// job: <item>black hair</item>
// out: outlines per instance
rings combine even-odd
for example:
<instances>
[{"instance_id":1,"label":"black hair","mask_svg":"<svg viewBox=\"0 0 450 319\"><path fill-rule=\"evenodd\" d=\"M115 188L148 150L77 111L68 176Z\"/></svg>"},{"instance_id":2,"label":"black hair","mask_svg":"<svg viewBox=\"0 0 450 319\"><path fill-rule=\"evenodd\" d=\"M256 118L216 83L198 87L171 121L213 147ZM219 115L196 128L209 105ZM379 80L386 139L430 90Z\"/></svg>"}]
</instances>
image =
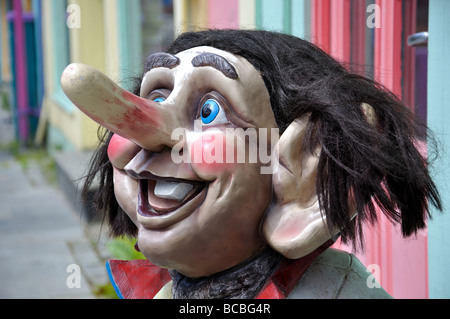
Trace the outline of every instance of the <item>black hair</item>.
<instances>
[{"instance_id":1,"label":"black hair","mask_svg":"<svg viewBox=\"0 0 450 319\"><path fill-rule=\"evenodd\" d=\"M176 39L166 52L174 54L198 46L211 46L245 58L259 71L268 90L274 115L281 132L294 120L309 115L310 119L303 142L307 151L312 153L319 145L321 149L316 186L320 207L330 226L342 228L341 237L343 242L362 243L363 234L361 226L366 222L373 223L377 221L376 206L392 221L400 223L403 235L408 237L426 226L426 218L430 216L428 206L429 202L442 211L438 191L429 174L427 159L418 151L417 142L427 140L427 130L423 130L414 116L394 94L369 78L352 73L345 67L312 43L290 35L266 31L236 30L207 30L205 31L184 33ZM112 190L112 168L106 155L107 139L95 156L90 169L90 176L99 173L101 183L96 202L98 209L107 216L113 234L135 234L136 230L117 204ZM369 125L361 104L366 103L372 107L377 119L377 125ZM354 200L358 214L356 218L350 220L349 197ZM93 180L89 177L87 185Z\"/></svg>"}]
</instances>

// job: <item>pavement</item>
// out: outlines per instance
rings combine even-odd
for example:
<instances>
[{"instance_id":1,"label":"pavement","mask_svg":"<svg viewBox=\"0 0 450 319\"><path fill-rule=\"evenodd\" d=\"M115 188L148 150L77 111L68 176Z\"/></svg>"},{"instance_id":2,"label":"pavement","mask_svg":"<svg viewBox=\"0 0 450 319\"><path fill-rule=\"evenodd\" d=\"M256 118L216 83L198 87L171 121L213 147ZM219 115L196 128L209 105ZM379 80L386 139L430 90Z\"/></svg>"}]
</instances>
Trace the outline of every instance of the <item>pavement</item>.
<instances>
[{"instance_id":1,"label":"pavement","mask_svg":"<svg viewBox=\"0 0 450 319\"><path fill-rule=\"evenodd\" d=\"M99 223L85 221L57 183L48 180L39 161L32 158L20 161L6 145L10 145L14 138L13 122L7 112L0 110L0 299L86 299L99 298L95 293L98 287L109 283L104 262L110 258L106 248L107 237Z\"/></svg>"}]
</instances>

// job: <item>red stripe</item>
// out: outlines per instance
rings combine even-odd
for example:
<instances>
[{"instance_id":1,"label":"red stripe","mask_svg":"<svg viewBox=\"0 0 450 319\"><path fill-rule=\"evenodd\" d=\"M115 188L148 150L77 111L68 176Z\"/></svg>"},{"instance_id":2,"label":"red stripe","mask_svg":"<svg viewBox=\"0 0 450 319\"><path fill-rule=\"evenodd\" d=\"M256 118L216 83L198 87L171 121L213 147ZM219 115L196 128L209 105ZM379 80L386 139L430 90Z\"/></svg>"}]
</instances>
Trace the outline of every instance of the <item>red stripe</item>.
<instances>
[{"instance_id":1,"label":"red stripe","mask_svg":"<svg viewBox=\"0 0 450 319\"><path fill-rule=\"evenodd\" d=\"M330 31L331 35L330 40L330 54L336 59L341 62L345 62L346 63L350 62L350 0L333 0L330 4L330 16L331 26Z\"/></svg>"},{"instance_id":2,"label":"red stripe","mask_svg":"<svg viewBox=\"0 0 450 319\"><path fill-rule=\"evenodd\" d=\"M330 52L330 0L311 0L311 36L312 42L328 53Z\"/></svg>"}]
</instances>

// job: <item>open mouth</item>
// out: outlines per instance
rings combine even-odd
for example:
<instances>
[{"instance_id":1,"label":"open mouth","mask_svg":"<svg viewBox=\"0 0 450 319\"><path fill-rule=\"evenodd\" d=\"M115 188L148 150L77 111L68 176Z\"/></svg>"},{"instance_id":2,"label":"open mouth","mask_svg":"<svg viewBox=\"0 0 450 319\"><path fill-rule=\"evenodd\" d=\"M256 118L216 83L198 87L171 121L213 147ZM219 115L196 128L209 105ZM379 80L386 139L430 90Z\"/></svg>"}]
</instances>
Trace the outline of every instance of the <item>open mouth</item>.
<instances>
[{"instance_id":1,"label":"open mouth","mask_svg":"<svg viewBox=\"0 0 450 319\"><path fill-rule=\"evenodd\" d=\"M138 213L144 217L160 217L171 213L182 207L195 198L206 188L207 183L183 180L174 178L168 179L138 179Z\"/></svg>"}]
</instances>

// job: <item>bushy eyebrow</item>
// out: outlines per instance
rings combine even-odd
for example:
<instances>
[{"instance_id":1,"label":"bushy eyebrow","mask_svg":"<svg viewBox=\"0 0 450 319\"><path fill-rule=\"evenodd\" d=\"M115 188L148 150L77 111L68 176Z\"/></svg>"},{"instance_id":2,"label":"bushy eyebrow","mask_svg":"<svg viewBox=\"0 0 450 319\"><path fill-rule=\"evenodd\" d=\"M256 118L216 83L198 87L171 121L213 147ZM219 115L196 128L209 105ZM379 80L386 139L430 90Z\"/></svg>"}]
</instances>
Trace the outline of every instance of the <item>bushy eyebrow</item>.
<instances>
[{"instance_id":1,"label":"bushy eyebrow","mask_svg":"<svg viewBox=\"0 0 450 319\"><path fill-rule=\"evenodd\" d=\"M181 60L177 57L171 54L162 52L158 52L158 53L151 54L147 59L145 65L145 72L147 72L154 68L157 68L162 67L171 69L179 65Z\"/></svg>"},{"instance_id":2,"label":"bushy eyebrow","mask_svg":"<svg viewBox=\"0 0 450 319\"><path fill-rule=\"evenodd\" d=\"M233 65L221 56L213 53L206 52L200 54L193 58L191 62L194 67L200 67L209 66L214 68L218 70L222 73L229 78L233 79L237 79L238 77L237 73Z\"/></svg>"}]
</instances>

